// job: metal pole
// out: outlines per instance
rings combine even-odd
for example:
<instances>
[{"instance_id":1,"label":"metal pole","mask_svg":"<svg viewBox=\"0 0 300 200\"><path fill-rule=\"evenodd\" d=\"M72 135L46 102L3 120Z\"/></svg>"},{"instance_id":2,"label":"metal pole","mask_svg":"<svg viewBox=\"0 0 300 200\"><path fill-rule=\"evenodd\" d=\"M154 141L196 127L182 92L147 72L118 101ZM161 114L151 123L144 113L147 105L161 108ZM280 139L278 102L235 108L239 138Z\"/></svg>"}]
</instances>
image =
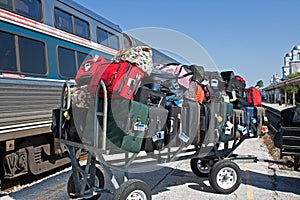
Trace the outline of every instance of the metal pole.
<instances>
[{"instance_id":1,"label":"metal pole","mask_svg":"<svg viewBox=\"0 0 300 200\"><path fill-rule=\"evenodd\" d=\"M287 94L287 90L288 89L284 88L285 94L285 106L289 105L288 104L288 103L287 100L288 102Z\"/></svg>"},{"instance_id":2,"label":"metal pole","mask_svg":"<svg viewBox=\"0 0 300 200\"><path fill-rule=\"evenodd\" d=\"M295 101L296 103L295 96L295 89L294 85L292 85L293 89L293 105L294 107L296 105Z\"/></svg>"}]
</instances>

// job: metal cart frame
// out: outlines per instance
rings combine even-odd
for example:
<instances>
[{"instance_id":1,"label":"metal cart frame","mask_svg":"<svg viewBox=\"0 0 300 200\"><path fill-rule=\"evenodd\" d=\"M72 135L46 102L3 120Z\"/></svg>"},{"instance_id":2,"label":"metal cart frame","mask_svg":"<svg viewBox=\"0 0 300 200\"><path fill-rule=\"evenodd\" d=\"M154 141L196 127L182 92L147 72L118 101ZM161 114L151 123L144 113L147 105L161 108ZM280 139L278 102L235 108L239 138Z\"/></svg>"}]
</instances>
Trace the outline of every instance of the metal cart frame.
<instances>
[{"instance_id":1,"label":"metal cart frame","mask_svg":"<svg viewBox=\"0 0 300 200\"><path fill-rule=\"evenodd\" d=\"M218 192L226 194L231 193L239 187L241 181L240 168L232 161L235 159L244 159L254 161L258 160L256 156L239 156L233 153L236 148L246 139L246 135L242 135L240 139L234 139L231 145L224 143L224 148L219 150L219 144L214 145L212 149L210 146L206 152L206 147L194 148L187 146L182 141L179 146L174 148L168 147L162 151L158 151L152 154L138 155L140 153L131 153L125 152L125 158L123 161L124 165L121 167L109 164L105 159L103 155L110 155L111 153L107 146L107 125L108 97L106 87L102 80L97 88L96 97L99 97L100 88L104 92L103 105L103 110L99 111L99 99L95 98L94 127L94 145L87 145L72 141L68 138L68 134L63 134L63 127L65 122L64 115L71 107L71 85L66 82L63 87L61 98L59 138L60 143L65 146L70 155L72 170L72 174L68 181L68 193L70 197L89 199L98 198L102 193L111 194L113 199L126 199L130 196L138 197L141 199L151 199L151 192L149 186L141 180L128 180L128 169L134 165L134 161L152 158L152 161L144 161L146 162L167 163L176 160L182 160L191 159L191 167L193 172L200 177L208 177L212 187ZM81 166L78 161L76 154L76 149L86 149L88 156L85 166ZM103 173L109 178L116 190L112 191L103 188L104 184L104 177ZM124 171L123 183L119 183L111 169ZM99 135L98 115L103 117L103 125L101 134ZM231 185L229 188L223 186L224 182ZM98 137L103 137L100 145L98 142ZM223 176L222 180L217 179L216 176ZM101 170L96 166L101 165ZM120 160L115 161L120 163Z\"/></svg>"}]
</instances>

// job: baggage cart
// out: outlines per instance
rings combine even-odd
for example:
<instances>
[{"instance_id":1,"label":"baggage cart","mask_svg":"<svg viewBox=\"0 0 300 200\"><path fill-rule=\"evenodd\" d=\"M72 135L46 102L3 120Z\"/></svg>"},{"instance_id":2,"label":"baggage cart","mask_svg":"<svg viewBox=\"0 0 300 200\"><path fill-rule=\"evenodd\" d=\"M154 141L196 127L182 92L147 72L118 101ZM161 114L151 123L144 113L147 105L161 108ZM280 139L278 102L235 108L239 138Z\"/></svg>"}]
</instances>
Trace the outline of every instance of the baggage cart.
<instances>
[{"instance_id":1,"label":"baggage cart","mask_svg":"<svg viewBox=\"0 0 300 200\"><path fill-rule=\"evenodd\" d=\"M200 146L187 145L187 140L186 135L180 133L181 137L178 145L172 145L163 149L148 153L144 151L137 153L132 153L116 149L110 149L110 143L107 138L108 106L108 96L104 82L100 81L95 97L99 97L100 88L103 92L103 100L100 101L99 98L95 98L94 107L94 118L93 122L94 130L92 134L93 142L89 144L78 140L72 140L65 126L68 120L73 119L70 115L71 103L71 92L72 84L66 82L62 90L59 123L59 132L58 139L63 147L68 151L71 160L72 172L67 184L67 192L71 198L96 199L102 194L106 193L110 195L112 199L141 199L146 200L151 199L151 191L148 185L144 181L135 179L129 180L127 175L130 171L146 165L167 163L180 160L190 159L190 165L194 174L200 177L208 177L211 186L217 193L228 194L234 192L239 186L241 182L241 171L238 165L232 161L235 159L244 159L254 161L258 159L254 156L240 156L232 153L247 138L246 134L236 137L232 140L227 142L219 142L212 144L203 144ZM84 149L87 153L87 157L86 164L82 165L79 162L76 153L78 149ZM104 188L105 182L105 177L108 177L115 189L112 191ZM118 182L114 171L121 171L123 174L123 180ZM99 115L102 119L102 126L100 131L98 120Z\"/></svg>"}]
</instances>

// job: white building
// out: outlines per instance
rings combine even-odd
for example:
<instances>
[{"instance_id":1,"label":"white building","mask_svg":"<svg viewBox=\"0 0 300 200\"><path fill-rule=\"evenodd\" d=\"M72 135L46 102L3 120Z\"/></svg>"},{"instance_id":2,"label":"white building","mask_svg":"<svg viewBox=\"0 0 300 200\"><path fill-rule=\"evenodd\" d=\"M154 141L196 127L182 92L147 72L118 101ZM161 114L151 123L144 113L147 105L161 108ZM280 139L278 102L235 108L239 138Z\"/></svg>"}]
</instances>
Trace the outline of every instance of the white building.
<instances>
[{"instance_id":1,"label":"white building","mask_svg":"<svg viewBox=\"0 0 300 200\"><path fill-rule=\"evenodd\" d=\"M300 45L297 45L292 49L290 53L286 54L284 58L284 66L282 68L282 79L287 79L287 77L288 75L293 73L300 72Z\"/></svg>"}]
</instances>

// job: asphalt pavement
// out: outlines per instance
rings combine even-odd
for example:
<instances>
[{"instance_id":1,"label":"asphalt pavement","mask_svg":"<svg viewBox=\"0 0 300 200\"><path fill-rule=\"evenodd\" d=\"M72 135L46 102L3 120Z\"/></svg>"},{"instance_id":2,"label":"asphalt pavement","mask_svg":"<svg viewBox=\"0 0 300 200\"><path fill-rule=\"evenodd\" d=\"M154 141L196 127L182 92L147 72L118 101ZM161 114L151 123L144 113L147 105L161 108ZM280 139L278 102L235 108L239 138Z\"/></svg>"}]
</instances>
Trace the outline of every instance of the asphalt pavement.
<instances>
[{"instance_id":1,"label":"asphalt pavement","mask_svg":"<svg viewBox=\"0 0 300 200\"><path fill-rule=\"evenodd\" d=\"M211 199L215 200L229 199L233 200L238 199L245 199L250 200L254 199L265 200L273 199L294 200L300 199L300 172L285 170L280 170L277 165L263 162L254 163L254 162L235 161L241 169L242 178L240 187L230 195L219 194L212 189L207 178L200 178L193 174L190 168L190 160L184 160L166 164L156 170L143 173L133 173L129 174L129 178L135 178L143 180L150 186L153 200L186 200ZM66 190L66 183L71 173L70 168L53 175L37 183L25 186L21 189L16 188L16 191L8 195L3 195L0 200L13 199L19 200L26 199L32 199L37 200L52 199L56 200L69 199ZM256 155L262 159L271 159L261 139L248 139L234 152L243 155ZM102 195L100 200L109 200L109 195ZM106 180L106 188L112 189L112 185Z\"/></svg>"}]
</instances>

